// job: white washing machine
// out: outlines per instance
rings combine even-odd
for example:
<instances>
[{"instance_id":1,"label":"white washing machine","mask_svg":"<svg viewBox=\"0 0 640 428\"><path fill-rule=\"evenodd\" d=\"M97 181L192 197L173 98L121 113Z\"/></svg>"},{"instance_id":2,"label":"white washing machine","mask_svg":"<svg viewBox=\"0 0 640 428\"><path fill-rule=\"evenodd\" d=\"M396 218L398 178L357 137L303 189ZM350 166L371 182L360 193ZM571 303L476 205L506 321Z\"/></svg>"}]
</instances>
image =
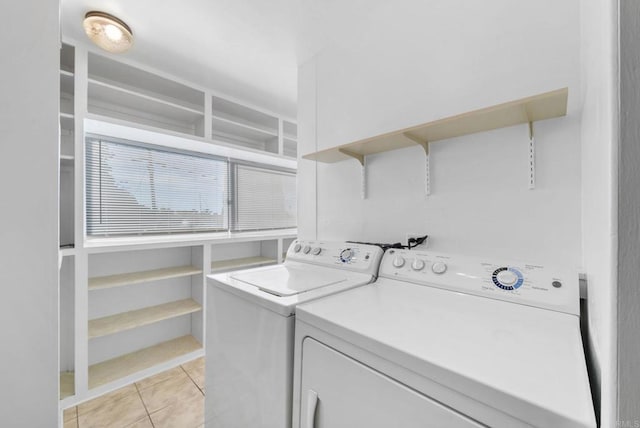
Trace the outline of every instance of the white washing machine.
<instances>
[{"instance_id":1,"label":"white washing machine","mask_svg":"<svg viewBox=\"0 0 640 428\"><path fill-rule=\"evenodd\" d=\"M383 251L375 246L348 243L296 241L289 247L284 264L209 276L207 289L205 426L220 428L287 428L291 426L295 311L298 304L367 284L375 280Z\"/></svg>"},{"instance_id":2,"label":"white washing machine","mask_svg":"<svg viewBox=\"0 0 640 428\"><path fill-rule=\"evenodd\" d=\"M484 427L596 427L580 331L578 273L541 265L439 254L425 251L388 250L381 262L379 279L372 284L299 306L296 321L293 428Z\"/></svg>"}]
</instances>

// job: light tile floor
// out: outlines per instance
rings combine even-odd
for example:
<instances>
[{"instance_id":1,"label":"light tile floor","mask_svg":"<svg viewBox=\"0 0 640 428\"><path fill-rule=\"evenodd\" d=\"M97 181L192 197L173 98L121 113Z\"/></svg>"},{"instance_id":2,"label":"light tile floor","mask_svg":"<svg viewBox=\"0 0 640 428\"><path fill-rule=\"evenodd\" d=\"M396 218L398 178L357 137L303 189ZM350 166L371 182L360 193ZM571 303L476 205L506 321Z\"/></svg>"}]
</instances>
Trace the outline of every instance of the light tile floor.
<instances>
[{"instance_id":1,"label":"light tile floor","mask_svg":"<svg viewBox=\"0 0 640 428\"><path fill-rule=\"evenodd\" d=\"M163 372L64 411L64 428L198 428L204 425L204 358L201 358Z\"/></svg>"}]
</instances>

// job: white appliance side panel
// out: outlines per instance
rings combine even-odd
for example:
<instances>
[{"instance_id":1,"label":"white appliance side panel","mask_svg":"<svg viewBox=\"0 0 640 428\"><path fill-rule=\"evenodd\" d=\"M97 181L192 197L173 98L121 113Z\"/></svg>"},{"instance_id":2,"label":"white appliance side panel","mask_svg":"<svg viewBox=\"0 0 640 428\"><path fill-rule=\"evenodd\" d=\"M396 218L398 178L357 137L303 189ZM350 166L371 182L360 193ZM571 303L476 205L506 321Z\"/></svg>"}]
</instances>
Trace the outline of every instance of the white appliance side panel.
<instances>
[{"instance_id":1,"label":"white appliance side panel","mask_svg":"<svg viewBox=\"0 0 640 428\"><path fill-rule=\"evenodd\" d=\"M284 317L216 287L211 287L207 294L206 365L205 427L245 428L289 427L291 422L291 398L294 317Z\"/></svg>"},{"instance_id":2,"label":"white appliance side panel","mask_svg":"<svg viewBox=\"0 0 640 428\"><path fill-rule=\"evenodd\" d=\"M382 428L396 427L411 428L445 427L456 428L482 427L483 426L425 396L310 338L306 338L303 342L302 372L300 409L301 421L300 426L304 428L351 428L355 427ZM309 396L317 393L317 403L315 407L315 417L310 416L314 413Z\"/></svg>"}]
</instances>

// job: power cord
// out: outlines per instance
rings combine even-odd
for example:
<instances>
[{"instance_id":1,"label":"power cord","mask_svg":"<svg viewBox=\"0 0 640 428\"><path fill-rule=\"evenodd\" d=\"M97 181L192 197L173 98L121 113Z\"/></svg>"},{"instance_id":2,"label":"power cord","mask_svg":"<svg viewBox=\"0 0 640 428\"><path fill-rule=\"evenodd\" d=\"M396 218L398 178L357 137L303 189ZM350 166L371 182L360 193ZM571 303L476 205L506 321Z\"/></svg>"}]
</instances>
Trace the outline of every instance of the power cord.
<instances>
[{"instance_id":1,"label":"power cord","mask_svg":"<svg viewBox=\"0 0 640 428\"><path fill-rule=\"evenodd\" d=\"M389 249L408 249L410 250L424 243L428 238L428 234L423 236L414 238L409 238L406 246L399 242L390 244L388 243L374 243L368 242L350 241L346 242L352 243L368 245L374 245L379 247L386 251Z\"/></svg>"}]
</instances>

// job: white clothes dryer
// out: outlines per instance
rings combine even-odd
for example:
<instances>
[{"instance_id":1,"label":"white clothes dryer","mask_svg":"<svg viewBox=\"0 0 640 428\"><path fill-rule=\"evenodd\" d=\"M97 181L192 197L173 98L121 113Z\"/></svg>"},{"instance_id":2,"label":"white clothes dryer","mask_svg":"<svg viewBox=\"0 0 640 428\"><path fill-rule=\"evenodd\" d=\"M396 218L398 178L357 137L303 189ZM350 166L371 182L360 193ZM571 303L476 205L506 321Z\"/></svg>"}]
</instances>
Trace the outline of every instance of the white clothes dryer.
<instances>
[{"instance_id":1,"label":"white clothes dryer","mask_svg":"<svg viewBox=\"0 0 640 428\"><path fill-rule=\"evenodd\" d=\"M291 426L295 311L297 305L370 283L375 280L383 251L376 246L341 242L305 241L296 240L289 247L284 264L208 276L207 294L205 426L220 428L287 428Z\"/></svg>"},{"instance_id":2,"label":"white clothes dryer","mask_svg":"<svg viewBox=\"0 0 640 428\"><path fill-rule=\"evenodd\" d=\"M596 425L579 324L579 285L577 272L534 264L449 255L426 251L388 250L381 262L379 279L372 284L299 306L296 319L293 428L482 427L551 427L592 428Z\"/></svg>"}]
</instances>

